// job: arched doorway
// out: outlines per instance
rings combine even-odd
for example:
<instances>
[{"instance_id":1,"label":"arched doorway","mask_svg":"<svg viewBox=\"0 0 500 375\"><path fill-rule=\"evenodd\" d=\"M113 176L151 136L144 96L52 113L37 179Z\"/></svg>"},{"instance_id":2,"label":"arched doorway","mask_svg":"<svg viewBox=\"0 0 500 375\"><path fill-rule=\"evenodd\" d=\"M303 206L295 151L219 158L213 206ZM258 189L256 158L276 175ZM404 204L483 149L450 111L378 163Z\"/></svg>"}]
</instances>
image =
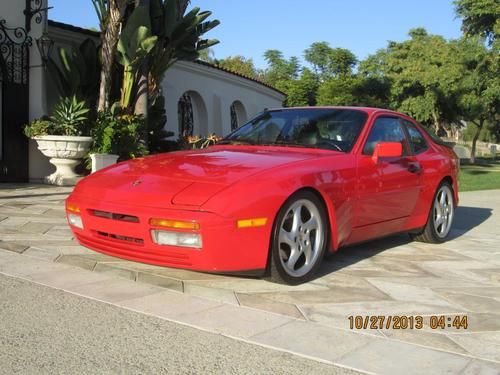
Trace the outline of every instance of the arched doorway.
<instances>
[{"instance_id":1,"label":"arched doorway","mask_svg":"<svg viewBox=\"0 0 500 375\"><path fill-rule=\"evenodd\" d=\"M240 101L237 100L232 103L230 107L231 125L231 131L233 131L243 124L247 121L247 116L246 111L243 105Z\"/></svg>"},{"instance_id":2,"label":"arched doorway","mask_svg":"<svg viewBox=\"0 0 500 375\"><path fill-rule=\"evenodd\" d=\"M199 93L195 91L187 91L179 98L178 105L178 116L179 136L184 137L196 135L200 135L204 136L208 135L208 118L206 106L203 99Z\"/></svg>"}]
</instances>

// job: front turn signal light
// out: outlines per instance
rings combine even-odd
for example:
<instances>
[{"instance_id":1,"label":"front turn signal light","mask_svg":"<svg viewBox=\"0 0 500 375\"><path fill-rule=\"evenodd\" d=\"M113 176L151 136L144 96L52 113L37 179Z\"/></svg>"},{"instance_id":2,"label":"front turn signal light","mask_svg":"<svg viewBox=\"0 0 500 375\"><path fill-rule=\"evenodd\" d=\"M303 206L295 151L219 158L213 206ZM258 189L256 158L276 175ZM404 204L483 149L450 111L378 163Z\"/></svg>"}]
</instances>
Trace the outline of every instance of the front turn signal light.
<instances>
[{"instance_id":1,"label":"front turn signal light","mask_svg":"<svg viewBox=\"0 0 500 375\"><path fill-rule=\"evenodd\" d=\"M178 229L182 229L199 230L200 228L200 224L196 222L181 221L165 219L157 218L152 218L148 221L151 226L167 228Z\"/></svg>"},{"instance_id":2,"label":"front turn signal light","mask_svg":"<svg viewBox=\"0 0 500 375\"><path fill-rule=\"evenodd\" d=\"M81 211L79 207L80 206L75 205L71 203L66 203L66 210L72 212L76 213L80 213Z\"/></svg>"},{"instance_id":3,"label":"front turn signal light","mask_svg":"<svg viewBox=\"0 0 500 375\"><path fill-rule=\"evenodd\" d=\"M256 227L265 226L267 222L267 218L254 218L250 219L242 219L237 221L237 227L239 228L243 228Z\"/></svg>"}]
</instances>

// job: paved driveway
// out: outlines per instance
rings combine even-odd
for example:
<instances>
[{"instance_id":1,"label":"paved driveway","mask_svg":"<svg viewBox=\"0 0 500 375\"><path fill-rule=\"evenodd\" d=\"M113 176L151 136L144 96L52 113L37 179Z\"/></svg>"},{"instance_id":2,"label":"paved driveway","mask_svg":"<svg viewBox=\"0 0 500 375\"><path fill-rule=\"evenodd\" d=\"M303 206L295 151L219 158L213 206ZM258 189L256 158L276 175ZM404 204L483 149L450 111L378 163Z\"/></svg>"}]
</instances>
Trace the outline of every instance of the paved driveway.
<instances>
[{"instance_id":1,"label":"paved driveway","mask_svg":"<svg viewBox=\"0 0 500 375\"><path fill-rule=\"evenodd\" d=\"M461 362L446 368L473 371L477 360L485 361L498 370L500 363L500 212L500 194L498 190L462 193L451 240L441 246L410 242L405 234L341 250L325 261L316 280L294 288L256 279L214 275L157 267L120 260L95 253L75 244L65 222L63 200L71 189L36 185L2 185L0 187L0 248L27 256L90 270L98 274L112 275L132 280L142 285L147 284L227 304L249 307L294 319L300 332L300 321L306 323L315 322L326 329L355 334L361 344L354 354L342 357L342 365L359 368L360 358L370 357L371 362L362 369L379 372L376 357L391 359L395 350L402 350L402 356L415 352L416 345L458 355L474 362ZM425 323L423 329L372 329L350 330L348 317L357 315L397 316L422 316ZM258 339L296 351L285 328L281 331L262 333ZM467 317L469 327L457 329L447 325L456 316ZM430 316L443 316L445 323L444 328L430 329ZM388 338L386 346L370 342L369 338ZM408 359L407 367L420 363L419 357ZM319 351L305 348L304 354L316 356ZM192 317L194 324L202 318Z\"/></svg>"}]
</instances>

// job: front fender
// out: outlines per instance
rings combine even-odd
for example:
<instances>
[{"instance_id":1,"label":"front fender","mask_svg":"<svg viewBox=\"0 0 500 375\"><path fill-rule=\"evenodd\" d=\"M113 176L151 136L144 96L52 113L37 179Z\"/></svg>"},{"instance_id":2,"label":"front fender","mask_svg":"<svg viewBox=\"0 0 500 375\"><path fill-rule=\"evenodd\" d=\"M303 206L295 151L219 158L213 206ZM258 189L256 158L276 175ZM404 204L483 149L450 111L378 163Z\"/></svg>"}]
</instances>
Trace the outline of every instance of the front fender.
<instances>
[{"instance_id":1,"label":"front fender","mask_svg":"<svg viewBox=\"0 0 500 375\"><path fill-rule=\"evenodd\" d=\"M331 249L335 250L349 237L352 227L352 217L356 177L353 162L348 154L334 157L329 157L313 161L302 161L283 168L277 167L252 176L236 183L215 195L203 205L202 209L236 220L250 218L267 217L267 232L270 238L274 220L279 210L287 199L296 192L302 189L311 189L317 192L325 203L328 213L331 232Z\"/></svg>"}]
</instances>

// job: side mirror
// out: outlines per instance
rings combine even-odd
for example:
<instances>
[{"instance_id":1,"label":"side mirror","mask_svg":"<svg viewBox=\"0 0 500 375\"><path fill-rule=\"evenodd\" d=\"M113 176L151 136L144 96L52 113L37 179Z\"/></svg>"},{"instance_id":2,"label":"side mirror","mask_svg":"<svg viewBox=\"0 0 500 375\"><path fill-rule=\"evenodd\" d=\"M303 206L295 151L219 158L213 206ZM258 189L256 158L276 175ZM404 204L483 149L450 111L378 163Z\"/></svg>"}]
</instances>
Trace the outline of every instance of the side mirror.
<instances>
[{"instance_id":1,"label":"side mirror","mask_svg":"<svg viewBox=\"0 0 500 375\"><path fill-rule=\"evenodd\" d=\"M399 142L381 142L376 145L372 158L375 163L378 163L379 158L394 157L402 157L402 144Z\"/></svg>"}]
</instances>

